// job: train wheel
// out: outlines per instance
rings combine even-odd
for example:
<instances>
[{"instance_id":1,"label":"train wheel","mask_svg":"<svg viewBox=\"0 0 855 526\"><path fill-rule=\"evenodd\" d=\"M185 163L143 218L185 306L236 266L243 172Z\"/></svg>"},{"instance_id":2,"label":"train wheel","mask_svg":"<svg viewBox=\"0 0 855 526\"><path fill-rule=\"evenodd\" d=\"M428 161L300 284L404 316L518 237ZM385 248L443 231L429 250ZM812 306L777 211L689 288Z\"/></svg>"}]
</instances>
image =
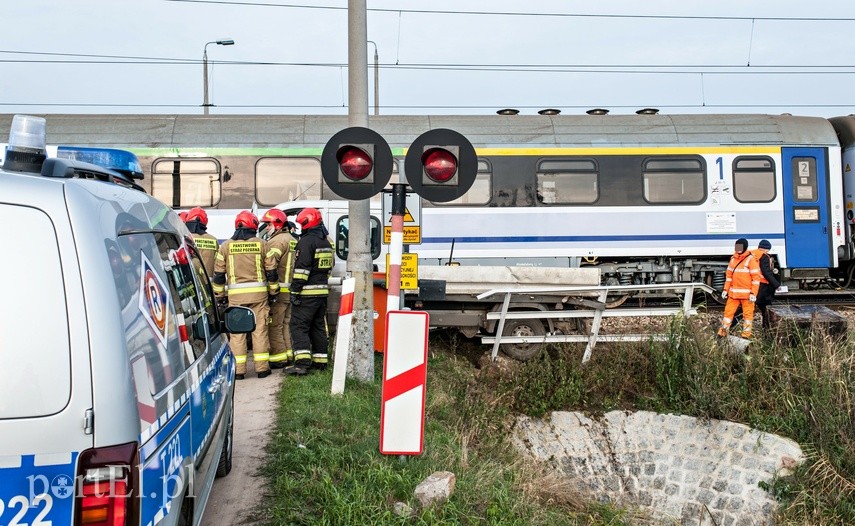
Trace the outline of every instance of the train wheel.
<instances>
[{"instance_id":1,"label":"train wheel","mask_svg":"<svg viewBox=\"0 0 855 526\"><path fill-rule=\"evenodd\" d=\"M502 336L543 337L546 333L545 328L542 322L536 319L521 319L519 320L507 320L505 324ZM519 344L515 343L513 344L501 344L501 350L510 357L522 361L526 361L534 357L543 349L543 343L535 343Z\"/></svg>"},{"instance_id":2,"label":"train wheel","mask_svg":"<svg viewBox=\"0 0 855 526\"><path fill-rule=\"evenodd\" d=\"M721 305L725 305L727 301L726 299L721 297L721 292L717 291L709 294L707 295L712 298L717 304Z\"/></svg>"},{"instance_id":3,"label":"train wheel","mask_svg":"<svg viewBox=\"0 0 855 526\"><path fill-rule=\"evenodd\" d=\"M616 296L608 296L605 305L606 309L616 308L622 306L630 297L629 293L624 295Z\"/></svg>"}]
</instances>

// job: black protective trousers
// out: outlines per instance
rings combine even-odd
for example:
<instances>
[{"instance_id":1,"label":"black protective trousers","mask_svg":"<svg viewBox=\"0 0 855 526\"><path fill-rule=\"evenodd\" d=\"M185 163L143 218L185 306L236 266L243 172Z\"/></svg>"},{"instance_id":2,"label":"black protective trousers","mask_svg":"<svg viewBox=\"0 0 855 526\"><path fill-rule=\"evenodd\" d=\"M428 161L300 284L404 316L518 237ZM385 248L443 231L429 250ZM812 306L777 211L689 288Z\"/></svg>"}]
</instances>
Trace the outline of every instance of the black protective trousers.
<instances>
[{"instance_id":1,"label":"black protective trousers","mask_svg":"<svg viewBox=\"0 0 855 526\"><path fill-rule=\"evenodd\" d=\"M761 283L759 289L755 305L759 310L762 316L762 326L768 329L770 326L767 313L767 307L773 303L776 288L767 283Z\"/></svg>"},{"instance_id":2,"label":"black protective trousers","mask_svg":"<svg viewBox=\"0 0 855 526\"><path fill-rule=\"evenodd\" d=\"M327 296L302 296L299 305L292 304L291 321L290 328L295 359L299 351L309 350L314 355L327 355L329 342L326 322Z\"/></svg>"}]
</instances>

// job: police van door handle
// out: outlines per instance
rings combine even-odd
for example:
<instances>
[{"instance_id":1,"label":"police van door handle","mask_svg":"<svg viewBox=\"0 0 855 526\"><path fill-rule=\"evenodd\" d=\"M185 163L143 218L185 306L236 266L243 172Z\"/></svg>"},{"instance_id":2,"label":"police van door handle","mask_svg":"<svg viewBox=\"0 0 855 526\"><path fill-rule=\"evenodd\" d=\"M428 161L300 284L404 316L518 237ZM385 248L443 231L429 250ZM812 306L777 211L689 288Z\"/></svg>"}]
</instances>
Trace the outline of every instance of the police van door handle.
<instances>
[{"instance_id":1,"label":"police van door handle","mask_svg":"<svg viewBox=\"0 0 855 526\"><path fill-rule=\"evenodd\" d=\"M220 390L225 378L222 374L213 379L208 389L209 394L215 394Z\"/></svg>"}]
</instances>

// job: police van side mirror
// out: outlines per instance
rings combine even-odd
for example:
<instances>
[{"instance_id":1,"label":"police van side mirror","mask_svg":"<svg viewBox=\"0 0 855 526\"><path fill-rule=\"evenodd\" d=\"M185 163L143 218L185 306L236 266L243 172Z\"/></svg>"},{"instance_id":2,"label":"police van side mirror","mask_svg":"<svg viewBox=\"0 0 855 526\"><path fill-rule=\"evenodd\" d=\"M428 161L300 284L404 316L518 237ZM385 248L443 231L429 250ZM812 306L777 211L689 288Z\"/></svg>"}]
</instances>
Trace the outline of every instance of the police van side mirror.
<instances>
[{"instance_id":1,"label":"police van side mirror","mask_svg":"<svg viewBox=\"0 0 855 526\"><path fill-rule=\"evenodd\" d=\"M336 224L335 247L336 256L342 260L347 260L349 249L349 217L346 215L339 218ZM370 216L370 241L371 259L374 260L380 257L382 246L382 226L379 219L374 216Z\"/></svg>"},{"instance_id":2,"label":"police van side mirror","mask_svg":"<svg viewBox=\"0 0 855 526\"><path fill-rule=\"evenodd\" d=\"M238 306L231 306L225 309L223 325L225 333L244 334L254 332L256 324L255 314L250 308Z\"/></svg>"}]
</instances>

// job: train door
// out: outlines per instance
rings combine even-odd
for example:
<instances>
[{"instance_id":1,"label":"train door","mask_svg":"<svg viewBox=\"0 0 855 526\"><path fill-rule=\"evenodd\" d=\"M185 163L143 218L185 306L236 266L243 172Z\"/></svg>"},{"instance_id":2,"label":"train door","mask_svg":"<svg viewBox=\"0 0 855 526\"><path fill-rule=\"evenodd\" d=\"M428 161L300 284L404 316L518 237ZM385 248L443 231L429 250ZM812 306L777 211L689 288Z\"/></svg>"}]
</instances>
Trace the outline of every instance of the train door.
<instances>
[{"instance_id":1,"label":"train door","mask_svg":"<svg viewBox=\"0 0 855 526\"><path fill-rule=\"evenodd\" d=\"M784 216L787 266L791 268L830 268L832 259L829 220L828 174L826 150L822 148L782 148L782 167L784 202Z\"/></svg>"}]
</instances>

